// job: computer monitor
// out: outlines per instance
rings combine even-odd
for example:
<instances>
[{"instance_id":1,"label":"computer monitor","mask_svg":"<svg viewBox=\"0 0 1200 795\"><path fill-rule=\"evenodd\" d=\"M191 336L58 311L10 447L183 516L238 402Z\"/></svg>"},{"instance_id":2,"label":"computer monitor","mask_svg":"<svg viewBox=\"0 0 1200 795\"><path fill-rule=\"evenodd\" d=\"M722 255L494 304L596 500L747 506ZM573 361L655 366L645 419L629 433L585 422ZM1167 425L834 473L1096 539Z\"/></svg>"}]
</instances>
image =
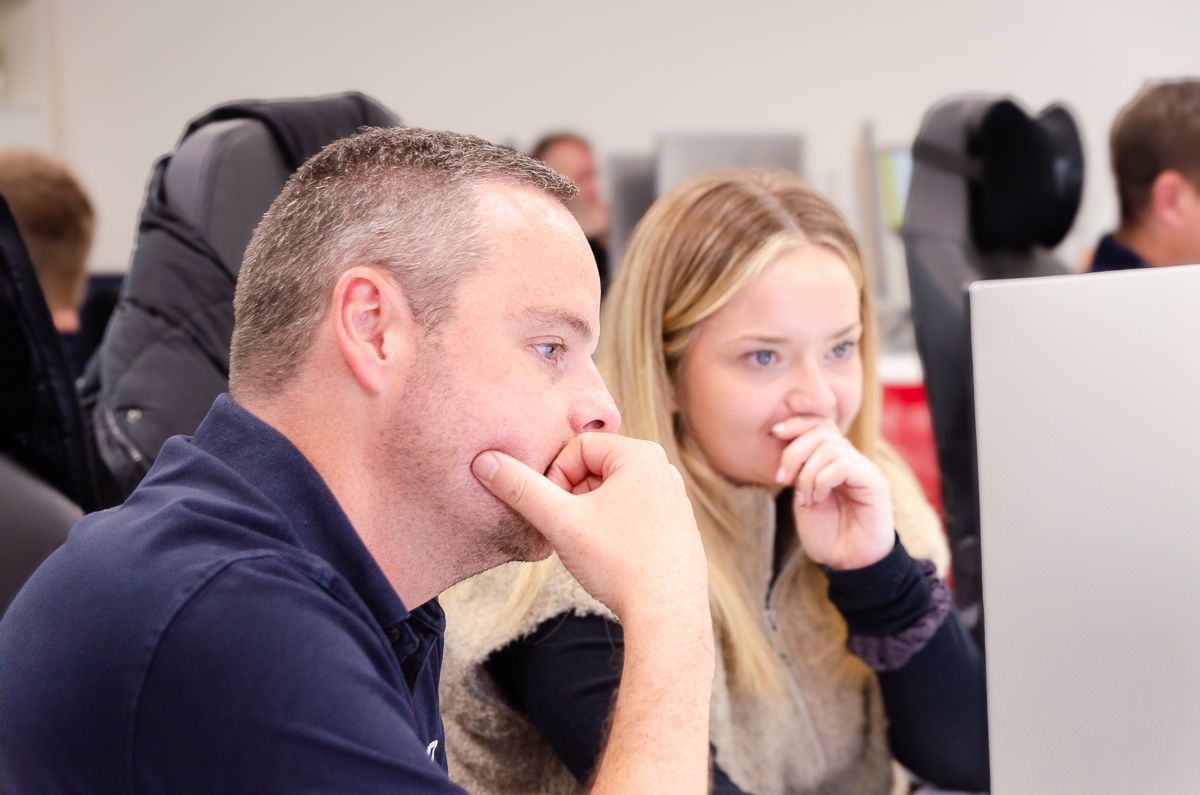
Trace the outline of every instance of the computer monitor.
<instances>
[{"instance_id":1,"label":"computer monitor","mask_svg":"<svg viewBox=\"0 0 1200 795\"><path fill-rule=\"evenodd\" d=\"M608 244L608 268L610 284L620 265L620 261L635 226L655 200L655 163L652 155L626 154L617 154L609 157L606 162L608 184L610 196L610 214Z\"/></svg>"},{"instance_id":2,"label":"computer monitor","mask_svg":"<svg viewBox=\"0 0 1200 795\"><path fill-rule=\"evenodd\" d=\"M913 167L911 149L907 146L879 146L872 127L868 122L861 128L855 162L857 205L857 234L878 317L880 342L885 351L908 352L915 349L911 318L911 305L901 232Z\"/></svg>"},{"instance_id":3,"label":"computer monitor","mask_svg":"<svg viewBox=\"0 0 1200 795\"><path fill-rule=\"evenodd\" d=\"M634 227L659 195L694 176L718 169L749 168L789 171L801 175L803 146L801 136L794 134L723 134L685 133L659 136L653 155L619 154L606 159L607 179L610 196L610 225L608 246L610 279L615 275Z\"/></svg>"},{"instance_id":4,"label":"computer monitor","mask_svg":"<svg viewBox=\"0 0 1200 795\"><path fill-rule=\"evenodd\" d=\"M1200 652L1200 507L1197 500L1200 441L1200 362L1195 353L1200 334L1200 265L1143 271L981 282L970 289L971 325L985 601L987 607L989 724L993 793L1191 793L1200 779L1200 677L1195 662Z\"/></svg>"},{"instance_id":5,"label":"computer monitor","mask_svg":"<svg viewBox=\"0 0 1200 795\"><path fill-rule=\"evenodd\" d=\"M717 169L747 168L789 171L798 175L802 174L803 141L799 134L722 134L689 133L663 135L658 139L656 161L656 191L659 195L694 176Z\"/></svg>"}]
</instances>

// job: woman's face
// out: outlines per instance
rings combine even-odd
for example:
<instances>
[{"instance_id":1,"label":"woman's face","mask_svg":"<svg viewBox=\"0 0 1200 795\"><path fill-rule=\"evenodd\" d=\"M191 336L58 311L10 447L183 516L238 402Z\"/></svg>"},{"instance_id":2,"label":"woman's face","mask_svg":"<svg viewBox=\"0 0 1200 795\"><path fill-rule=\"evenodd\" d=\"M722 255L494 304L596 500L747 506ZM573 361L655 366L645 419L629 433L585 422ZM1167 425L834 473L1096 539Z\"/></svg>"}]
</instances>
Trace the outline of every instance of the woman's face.
<instances>
[{"instance_id":1,"label":"woman's face","mask_svg":"<svg viewBox=\"0 0 1200 795\"><path fill-rule=\"evenodd\" d=\"M834 424L844 435L860 409L862 393L862 365L859 347L862 332L858 289L842 257L822 245L801 245L784 253L727 304L700 324L681 362L677 407L713 467L732 482L773 487L785 443L772 435L771 428L780 421L797 416Z\"/></svg>"}]
</instances>

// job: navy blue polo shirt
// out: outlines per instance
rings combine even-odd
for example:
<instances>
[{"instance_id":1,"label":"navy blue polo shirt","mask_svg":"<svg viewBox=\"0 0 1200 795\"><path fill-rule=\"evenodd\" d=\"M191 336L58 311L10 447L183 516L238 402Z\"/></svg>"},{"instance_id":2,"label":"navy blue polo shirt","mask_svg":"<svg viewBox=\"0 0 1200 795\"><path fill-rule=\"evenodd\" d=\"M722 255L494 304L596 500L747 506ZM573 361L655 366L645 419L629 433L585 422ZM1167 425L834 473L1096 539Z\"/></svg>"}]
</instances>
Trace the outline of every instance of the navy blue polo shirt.
<instances>
[{"instance_id":1,"label":"navy blue polo shirt","mask_svg":"<svg viewBox=\"0 0 1200 795\"><path fill-rule=\"evenodd\" d=\"M1099 272L1146 268L1148 264L1137 254L1117 241L1112 234L1103 236L1095 251L1089 272Z\"/></svg>"},{"instance_id":2,"label":"navy blue polo shirt","mask_svg":"<svg viewBox=\"0 0 1200 795\"><path fill-rule=\"evenodd\" d=\"M408 612L318 474L288 439L222 395L194 436L170 438L145 480L122 506L85 517L27 584L0 623L0 792L255 792L462 792L448 781L437 692L445 618L436 600Z\"/></svg>"}]
</instances>

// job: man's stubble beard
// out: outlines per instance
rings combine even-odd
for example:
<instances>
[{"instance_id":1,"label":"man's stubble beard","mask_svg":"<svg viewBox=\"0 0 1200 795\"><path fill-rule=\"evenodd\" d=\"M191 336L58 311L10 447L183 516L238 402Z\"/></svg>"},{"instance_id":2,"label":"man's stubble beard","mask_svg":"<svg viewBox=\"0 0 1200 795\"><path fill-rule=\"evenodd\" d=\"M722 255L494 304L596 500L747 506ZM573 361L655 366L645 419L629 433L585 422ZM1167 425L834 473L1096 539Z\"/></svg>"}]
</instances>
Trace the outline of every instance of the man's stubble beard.
<instances>
[{"instance_id":1,"label":"man's stubble beard","mask_svg":"<svg viewBox=\"0 0 1200 795\"><path fill-rule=\"evenodd\" d=\"M463 456L454 424L447 422L447 400L464 392L439 362L446 360L441 348L435 341L418 356L408 380L399 413L391 433L383 434L384 462L408 505L421 505L423 518L438 525L438 536L446 541L430 554L454 558L448 561L466 577L508 561L532 561L544 559L551 551L548 541L520 514L493 496L472 475L469 461L458 460ZM401 521L411 521L414 517L400 517Z\"/></svg>"},{"instance_id":2,"label":"man's stubble beard","mask_svg":"<svg viewBox=\"0 0 1200 795\"><path fill-rule=\"evenodd\" d=\"M506 505L500 504L501 513L497 518L496 530L494 534L495 549L503 558L503 562L512 561L533 562L545 559L553 550L544 536L540 533L521 515Z\"/></svg>"}]
</instances>

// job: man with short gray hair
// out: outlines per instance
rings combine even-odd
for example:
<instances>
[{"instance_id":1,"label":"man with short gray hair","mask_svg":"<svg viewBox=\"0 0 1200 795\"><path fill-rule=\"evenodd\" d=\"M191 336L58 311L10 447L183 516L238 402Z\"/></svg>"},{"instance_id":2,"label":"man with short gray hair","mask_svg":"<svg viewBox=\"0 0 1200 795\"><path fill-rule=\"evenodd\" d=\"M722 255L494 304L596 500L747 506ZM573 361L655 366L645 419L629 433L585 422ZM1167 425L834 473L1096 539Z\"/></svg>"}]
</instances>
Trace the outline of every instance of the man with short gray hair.
<instances>
[{"instance_id":1,"label":"man with short gray hair","mask_svg":"<svg viewBox=\"0 0 1200 795\"><path fill-rule=\"evenodd\" d=\"M622 685L593 792L699 792L706 786L713 647L704 555L681 479L657 446L613 435L621 420L591 360L598 333L599 280L583 234L562 204L574 194L572 184L542 163L470 136L403 128L369 130L330 145L298 170L262 221L247 251L237 287L229 395L220 396L195 436L170 439L145 479L123 506L84 519L17 597L0 627L0 791L451 792L437 695L444 618L435 596L464 578L510 560L537 560L552 552L623 621L626 643Z\"/></svg>"}]
</instances>

